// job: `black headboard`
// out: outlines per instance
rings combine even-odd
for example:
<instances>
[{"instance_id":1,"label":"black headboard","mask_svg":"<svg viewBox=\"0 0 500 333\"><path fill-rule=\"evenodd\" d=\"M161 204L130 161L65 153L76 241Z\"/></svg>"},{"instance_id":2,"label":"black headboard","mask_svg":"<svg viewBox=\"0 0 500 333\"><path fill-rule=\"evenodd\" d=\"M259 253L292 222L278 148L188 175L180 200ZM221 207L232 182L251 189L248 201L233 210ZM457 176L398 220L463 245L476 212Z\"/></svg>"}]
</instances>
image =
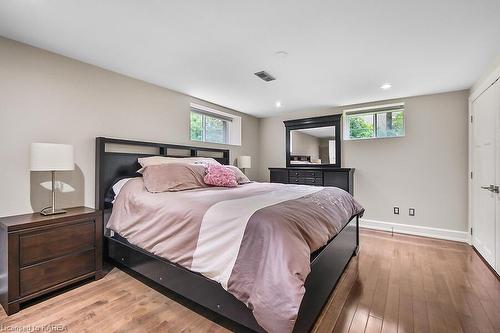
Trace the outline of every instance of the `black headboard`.
<instances>
[{"instance_id":1,"label":"black headboard","mask_svg":"<svg viewBox=\"0 0 500 333\"><path fill-rule=\"evenodd\" d=\"M97 137L96 140L96 173L95 177L96 209L103 210L106 208L105 203L105 198L106 194L115 181L120 178L139 176L136 172L141 167L136 160L141 157L154 156L181 157L211 157L221 163L228 165L230 162L228 149L221 149L176 145L159 143Z\"/></svg>"}]
</instances>

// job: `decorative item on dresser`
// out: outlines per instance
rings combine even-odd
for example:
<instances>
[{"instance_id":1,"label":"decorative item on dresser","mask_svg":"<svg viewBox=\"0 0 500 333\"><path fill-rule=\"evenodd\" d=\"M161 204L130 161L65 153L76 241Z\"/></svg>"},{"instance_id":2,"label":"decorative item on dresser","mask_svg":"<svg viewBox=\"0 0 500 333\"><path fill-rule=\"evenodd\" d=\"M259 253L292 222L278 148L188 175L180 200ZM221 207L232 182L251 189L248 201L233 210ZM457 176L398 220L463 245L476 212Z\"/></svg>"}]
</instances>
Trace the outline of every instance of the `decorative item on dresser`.
<instances>
[{"instance_id":1,"label":"decorative item on dresser","mask_svg":"<svg viewBox=\"0 0 500 333\"><path fill-rule=\"evenodd\" d=\"M352 195L354 195L354 168L335 168L329 167L314 168L308 167L309 168L290 167L288 168L269 168L270 172L270 182L274 183L297 184L319 186L331 186L340 188L348 192Z\"/></svg>"},{"instance_id":2,"label":"decorative item on dresser","mask_svg":"<svg viewBox=\"0 0 500 333\"><path fill-rule=\"evenodd\" d=\"M102 277L102 215L96 210L84 207L67 208L67 214L44 216L36 213L0 218L0 244L1 248L0 267L0 302L8 315L18 312L22 303L37 297L91 277L98 279Z\"/></svg>"}]
</instances>

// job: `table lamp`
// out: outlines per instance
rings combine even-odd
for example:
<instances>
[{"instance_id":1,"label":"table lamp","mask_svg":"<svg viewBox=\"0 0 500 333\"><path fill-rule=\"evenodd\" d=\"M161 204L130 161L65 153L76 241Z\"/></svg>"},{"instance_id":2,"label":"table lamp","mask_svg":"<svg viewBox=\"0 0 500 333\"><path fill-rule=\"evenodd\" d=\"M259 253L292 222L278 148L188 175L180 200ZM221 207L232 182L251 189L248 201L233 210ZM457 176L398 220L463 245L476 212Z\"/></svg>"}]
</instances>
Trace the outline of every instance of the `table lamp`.
<instances>
[{"instance_id":1,"label":"table lamp","mask_svg":"<svg viewBox=\"0 0 500 333\"><path fill-rule=\"evenodd\" d=\"M245 173L245 169L247 169L251 168L251 156L242 156L238 157L238 168L242 169L243 173Z\"/></svg>"},{"instance_id":2,"label":"table lamp","mask_svg":"<svg viewBox=\"0 0 500 333\"><path fill-rule=\"evenodd\" d=\"M74 150L73 146L64 144L42 143L31 143L31 171L50 171L52 175L52 203L51 207L44 208L40 213L45 216L64 213L67 211L61 210L56 210L55 179L55 171L67 171L74 170Z\"/></svg>"}]
</instances>

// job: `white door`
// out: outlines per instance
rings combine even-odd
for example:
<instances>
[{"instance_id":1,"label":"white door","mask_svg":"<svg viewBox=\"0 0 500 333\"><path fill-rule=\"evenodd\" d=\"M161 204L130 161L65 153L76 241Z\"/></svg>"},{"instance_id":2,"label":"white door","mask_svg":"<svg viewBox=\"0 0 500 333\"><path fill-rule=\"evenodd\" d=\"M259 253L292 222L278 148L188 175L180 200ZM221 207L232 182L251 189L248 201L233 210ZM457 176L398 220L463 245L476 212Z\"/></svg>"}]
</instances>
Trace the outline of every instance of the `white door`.
<instances>
[{"instance_id":1,"label":"white door","mask_svg":"<svg viewBox=\"0 0 500 333\"><path fill-rule=\"evenodd\" d=\"M499 152L500 148L500 82L498 81L489 88L472 103L473 125L473 153L472 208L472 243L490 265L497 270L500 263L500 226L499 222L500 208L500 200L497 187L500 181L500 156Z\"/></svg>"},{"instance_id":2,"label":"white door","mask_svg":"<svg viewBox=\"0 0 500 333\"><path fill-rule=\"evenodd\" d=\"M500 80L498 80L492 88L494 88L496 93L497 98L496 111L496 157L495 161L496 177L496 186L500 185ZM500 274L500 194L497 193L495 197L496 203L496 253L496 268L494 265L496 272Z\"/></svg>"}]
</instances>

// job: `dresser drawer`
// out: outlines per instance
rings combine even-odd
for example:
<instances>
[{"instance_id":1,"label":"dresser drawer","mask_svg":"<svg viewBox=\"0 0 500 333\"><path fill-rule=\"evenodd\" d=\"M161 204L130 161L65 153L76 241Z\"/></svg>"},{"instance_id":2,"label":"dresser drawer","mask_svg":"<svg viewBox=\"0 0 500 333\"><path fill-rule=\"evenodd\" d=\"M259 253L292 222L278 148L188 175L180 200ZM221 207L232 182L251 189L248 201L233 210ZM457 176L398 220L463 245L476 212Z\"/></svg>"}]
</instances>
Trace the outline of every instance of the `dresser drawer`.
<instances>
[{"instance_id":1,"label":"dresser drawer","mask_svg":"<svg viewBox=\"0 0 500 333\"><path fill-rule=\"evenodd\" d=\"M81 223L63 226L42 231L23 234L19 235L20 259L20 267L23 267L54 258L75 252L91 249L95 246L95 225L93 220Z\"/></svg>"},{"instance_id":2,"label":"dresser drawer","mask_svg":"<svg viewBox=\"0 0 500 333\"><path fill-rule=\"evenodd\" d=\"M337 187L343 189L353 195L354 191L354 168L348 168L322 167L321 169L318 167L301 168L294 166L295 167L281 168L269 168L271 175L270 180L272 183L276 182L294 184L303 184L330 187Z\"/></svg>"},{"instance_id":3,"label":"dresser drawer","mask_svg":"<svg viewBox=\"0 0 500 333\"><path fill-rule=\"evenodd\" d=\"M289 176L291 177L310 178L322 178L322 171L308 170L289 170Z\"/></svg>"},{"instance_id":4,"label":"dresser drawer","mask_svg":"<svg viewBox=\"0 0 500 333\"><path fill-rule=\"evenodd\" d=\"M50 287L94 271L96 267L95 262L95 252L94 249L66 256L24 268L20 270L20 296L22 297Z\"/></svg>"},{"instance_id":5,"label":"dresser drawer","mask_svg":"<svg viewBox=\"0 0 500 333\"><path fill-rule=\"evenodd\" d=\"M288 178L288 170L276 169L271 169L270 172L270 182L273 183L284 183L284 184L288 183L289 179Z\"/></svg>"},{"instance_id":6,"label":"dresser drawer","mask_svg":"<svg viewBox=\"0 0 500 333\"><path fill-rule=\"evenodd\" d=\"M290 184L312 185L321 186L323 185L323 179L321 178L315 178L295 177L290 177Z\"/></svg>"}]
</instances>

